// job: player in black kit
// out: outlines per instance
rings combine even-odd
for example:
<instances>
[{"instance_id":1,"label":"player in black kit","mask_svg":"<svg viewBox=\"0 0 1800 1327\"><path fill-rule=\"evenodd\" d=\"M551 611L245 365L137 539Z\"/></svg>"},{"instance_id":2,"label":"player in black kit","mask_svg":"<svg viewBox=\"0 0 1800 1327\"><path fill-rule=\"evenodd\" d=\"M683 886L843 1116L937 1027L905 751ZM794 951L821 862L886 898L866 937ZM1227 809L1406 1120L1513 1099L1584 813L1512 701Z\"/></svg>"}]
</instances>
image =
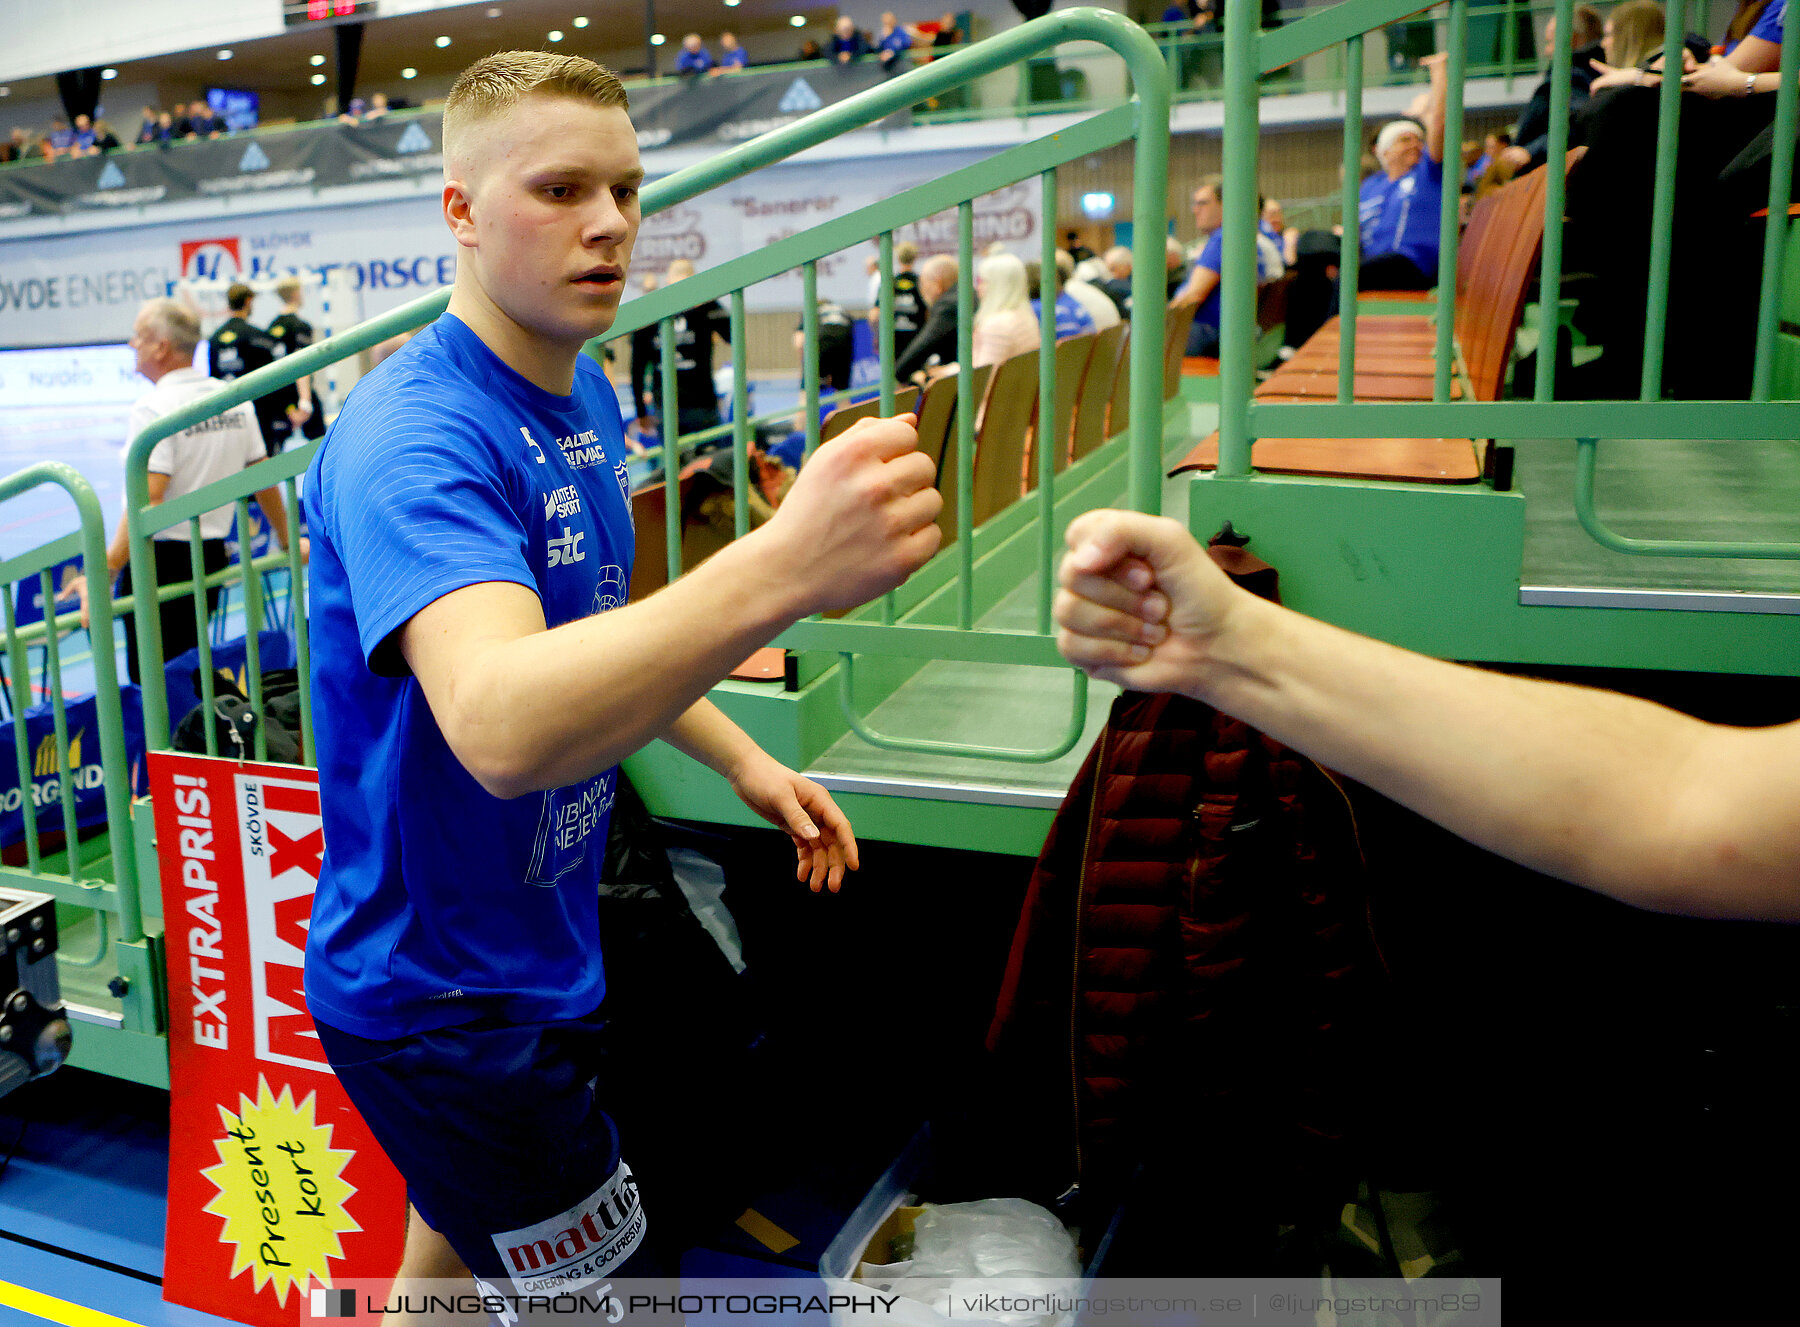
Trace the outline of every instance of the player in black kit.
<instances>
[{"instance_id":1,"label":"player in black kit","mask_svg":"<svg viewBox=\"0 0 1800 1327\"><path fill-rule=\"evenodd\" d=\"M227 302L231 317L209 337L211 377L228 383L262 368L285 354L285 349L271 336L247 320L255 298L253 288L242 282L232 284L227 293ZM274 456L287 437L288 427L284 406L276 404L277 394L270 394L253 402L268 456Z\"/></svg>"},{"instance_id":2,"label":"player in black kit","mask_svg":"<svg viewBox=\"0 0 1800 1327\"><path fill-rule=\"evenodd\" d=\"M270 394L269 401L280 404L282 417L278 423L286 427L283 439L302 437L310 439L324 436L325 422L321 406L314 396L310 377L303 377L289 387ZM314 327L300 316L302 297L302 282L298 276L290 274L277 281L275 291L283 302L283 312L268 325L268 333L280 346L282 355L292 354L311 346L314 338ZM273 450L281 450L279 442Z\"/></svg>"}]
</instances>

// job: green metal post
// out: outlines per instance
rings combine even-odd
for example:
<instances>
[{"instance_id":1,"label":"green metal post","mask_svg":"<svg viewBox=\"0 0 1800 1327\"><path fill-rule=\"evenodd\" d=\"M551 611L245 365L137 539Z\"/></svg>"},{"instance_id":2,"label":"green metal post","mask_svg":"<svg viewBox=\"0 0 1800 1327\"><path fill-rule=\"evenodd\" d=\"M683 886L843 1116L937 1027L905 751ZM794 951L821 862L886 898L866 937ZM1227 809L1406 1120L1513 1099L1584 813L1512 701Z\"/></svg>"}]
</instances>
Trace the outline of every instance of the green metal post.
<instances>
[{"instance_id":1,"label":"green metal post","mask_svg":"<svg viewBox=\"0 0 1800 1327\"><path fill-rule=\"evenodd\" d=\"M668 582L672 582L680 577L682 565L679 477L681 468L678 421L679 409L677 359L673 318L664 318L660 324L660 367L663 386L660 425L664 479L665 523L665 552Z\"/></svg>"},{"instance_id":2,"label":"green metal post","mask_svg":"<svg viewBox=\"0 0 1800 1327\"><path fill-rule=\"evenodd\" d=\"M1442 174L1433 400L1449 402L1454 369L1455 302L1462 170L1463 94L1467 52L1467 0L1451 0L1447 36L1446 95L1443 113Z\"/></svg>"},{"instance_id":3,"label":"green metal post","mask_svg":"<svg viewBox=\"0 0 1800 1327\"><path fill-rule=\"evenodd\" d=\"M958 627L972 631L974 619L973 494L974 432L975 414L980 404L973 396L973 345L972 328L976 310L974 284L973 203L965 201L958 207L957 343L958 347L957 450L956 484L957 488L958 592Z\"/></svg>"},{"instance_id":4,"label":"green metal post","mask_svg":"<svg viewBox=\"0 0 1800 1327\"><path fill-rule=\"evenodd\" d=\"M295 643L301 717L302 764L316 765L317 759L313 728L312 703L310 691L310 630L306 610L306 573L300 559L301 520L302 516L296 483L290 478L284 482L288 531L288 545L290 580L290 617Z\"/></svg>"},{"instance_id":5,"label":"green metal post","mask_svg":"<svg viewBox=\"0 0 1800 1327\"><path fill-rule=\"evenodd\" d=\"M33 875L40 872L40 851L34 799L29 792L34 786L28 751L28 736L25 715L30 706L29 659L18 642L11 586L0 587L0 599L3 603L11 676L14 741L18 781L21 792L21 808L25 825L28 869ZM53 610L47 603L45 619L48 624Z\"/></svg>"},{"instance_id":6,"label":"green metal post","mask_svg":"<svg viewBox=\"0 0 1800 1327\"><path fill-rule=\"evenodd\" d=\"M745 337L745 297L741 287L730 294L730 333L734 359L733 382L733 447L734 537L741 538L749 531L748 486L748 453L750 433L748 394L748 352Z\"/></svg>"},{"instance_id":7,"label":"green metal post","mask_svg":"<svg viewBox=\"0 0 1800 1327\"><path fill-rule=\"evenodd\" d=\"M263 715L263 693L260 662L260 636L263 623L261 577L253 568L253 530L249 500L243 497L236 502L240 582L245 603L245 634L246 656L245 689L250 699L251 713L258 716ZM259 761L267 761L267 741L266 724L258 721L253 730L253 755Z\"/></svg>"},{"instance_id":8,"label":"green metal post","mask_svg":"<svg viewBox=\"0 0 1800 1327\"><path fill-rule=\"evenodd\" d=\"M55 739L55 761L70 877L79 884L79 838L75 812L65 695L61 675L59 634L54 628L54 589L47 569L38 574L45 607L47 666Z\"/></svg>"},{"instance_id":9,"label":"green metal post","mask_svg":"<svg viewBox=\"0 0 1800 1327\"><path fill-rule=\"evenodd\" d=\"M1360 270L1360 181L1363 131L1362 103L1364 63L1364 36L1356 33L1344 43L1345 75L1344 126L1341 203L1342 229L1340 260L1339 374L1337 400L1347 405L1354 400L1354 373Z\"/></svg>"},{"instance_id":10,"label":"green metal post","mask_svg":"<svg viewBox=\"0 0 1800 1327\"><path fill-rule=\"evenodd\" d=\"M820 378L818 328L817 262L806 262L802 268L803 294L803 349L805 458L810 459L820 443L820 423L819 412Z\"/></svg>"},{"instance_id":11,"label":"green metal post","mask_svg":"<svg viewBox=\"0 0 1800 1327\"><path fill-rule=\"evenodd\" d=\"M894 347L894 247L892 230L884 230L878 238L878 261L880 286L878 303L877 348L880 361L880 415L884 418L892 417L895 411L896 386L893 375Z\"/></svg>"},{"instance_id":12,"label":"green metal post","mask_svg":"<svg viewBox=\"0 0 1800 1327\"><path fill-rule=\"evenodd\" d=\"M1797 100L1800 95L1800 60L1795 59L1800 23L1784 23L1779 66L1779 84L1774 125L1769 196L1752 397L1756 401L1769 401L1773 382L1775 337L1779 326L1779 308L1782 255L1789 226L1788 209L1791 199L1791 177L1795 152Z\"/></svg>"},{"instance_id":13,"label":"green metal post","mask_svg":"<svg viewBox=\"0 0 1800 1327\"><path fill-rule=\"evenodd\" d=\"M219 755L216 726L211 719L215 712L215 678L211 660L210 625L205 586L206 578L200 520L196 518L189 523L189 537L192 608L195 616L197 645L200 653L199 675L202 712L208 718L203 724L207 753L210 757ZM147 607L138 609L139 618L147 611L155 612L160 609L159 595L162 588L147 581L137 585L134 575L134 591L137 602ZM147 678L154 675L147 666L141 666L141 675Z\"/></svg>"},{"instance_id":14,"label":"green metal post","mask_svg":"<svg viewBox=\"0 0 1800 1327\"><path fill-rule=\"evenodd\" d=\"M1038 631L1050 633L1055 558L1054 527L1054 481L1056 456L1068 441L1052 432L1056 419L1056 304L1059 288L1055 241L1057 210L1056 170L1050 169L1041 175L1040 314L1039 400L1035 435L1039 542Z\"/></svg>"},{"instance_id":15,"label":"green metal post","mask_svg":"<svg viewBox=\"0 0 1800 1327\"><path fill-rule=\"evenodd\" d=\"M883 230L878 237L878 270L879 282L877 334L879 362L879 411L882 418L891 418L895 415L894 346L894 247L892 230ZM898 618L898 591L890 591L883 597L882 618L884 624L893 624Z\"/></svg>"},{"instance_id":16,"label":"green metal post","mask_svg":"<svg viewBox=\"0 0 1800 1327\"><path fill-rule=\"evenodd\" d=\"M1224 180L1219 405L1220 454L1217 474L1225 479L1250 473L1248 406L1253 390L1253 357L1255 312L1257 160L1260 125L1256 43L1258 15L1255 7L1241 2L1226 8L1223 155ZM1133 380L1132 423L1161 419L1160 400L1140 398ZM1162 338L1140 337L1134 327L1133 358L1160 350ZM1161 300L1153 296L1148 304L1134 286L1134 308L1160 308Z\"/></svg>"},{"instance_id":17,"label":"green metal post","mask_svg":"<svg viewBox=\"0 0 1800 1327\"><path fill-rule=\"evenodd\" d=\"M1661 398L1672 246L1671 239L1677 159L1681 90L1678 77L1665 77L1660 88L1651 236L1652 240L1648 278L1645 335L1640 392L1641 399L1649 401ZM1664 70L1680 69L1684 47L1686 0L1668 0L1665 31Z\"/></svg>"},{"instance_id":18,"label":"green metal post","mask_svg":"<svg viewBox=\"0 0 1800 1327\"><path fill-rule=\"evenodd\" d=\"M1568 35L1572 32L1574 0L1556 0L1555 15L1556 40L1549 75L1551 92L1548 146L1546 156L1545 212L1538 325L1539 335L1534 397L1539 402L1554 401L1555 375L1560 333L1560 301L1563 255L1563 223L1565 203L1572 49Z\"/></svg>"}]
</instances>

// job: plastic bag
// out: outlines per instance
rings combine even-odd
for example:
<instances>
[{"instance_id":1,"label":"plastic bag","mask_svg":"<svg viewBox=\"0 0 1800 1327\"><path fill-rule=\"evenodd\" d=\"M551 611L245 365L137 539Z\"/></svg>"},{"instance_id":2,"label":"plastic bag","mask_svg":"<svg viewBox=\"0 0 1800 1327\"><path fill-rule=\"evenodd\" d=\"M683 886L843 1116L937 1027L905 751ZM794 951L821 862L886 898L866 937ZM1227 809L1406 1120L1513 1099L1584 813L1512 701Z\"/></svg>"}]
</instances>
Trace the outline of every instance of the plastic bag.
<instances>
[{"instance_id":1,"label":"plastic bag","mask_svg":"<svg viewBox=\"0 0 1800 1327\"><path fill-rule=\"evenodd\" d=\"M1073 1237L1049 1211L1025 1200L1008 1198L939 1205L928 1204L915 1223L910 1261L885 1268L892 1289L959 1321L985 1321L1017 1327L1036 1327L1058 1321L1057 1301L1067 1303L1077 1292L1081 1268ZM1007 1307L997 1307L992 1296L1004 1296Z\"/></svg>"}]
</instances>

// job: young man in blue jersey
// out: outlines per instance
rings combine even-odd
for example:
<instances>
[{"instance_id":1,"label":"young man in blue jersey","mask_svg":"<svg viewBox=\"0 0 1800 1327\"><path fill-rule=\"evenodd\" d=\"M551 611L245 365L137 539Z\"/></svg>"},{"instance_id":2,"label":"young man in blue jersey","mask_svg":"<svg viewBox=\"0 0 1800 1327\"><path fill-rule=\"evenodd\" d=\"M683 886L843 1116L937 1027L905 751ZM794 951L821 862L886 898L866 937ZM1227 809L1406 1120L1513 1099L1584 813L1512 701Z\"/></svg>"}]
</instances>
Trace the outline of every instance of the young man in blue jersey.
<instances>
[{"instance_id":1,"label":"young man in blue jersey","mask_svg":"<svg viewBox=\"0 0 1800 1327\"><path fill-rule=\"evenodd\" d=\"M568 1291L663 1270L652 1254L654 1231L606 1105L622 1091L602 1066L602 967L596 893L618 759L659 737L718 771L750 807L791 835L802 880L835 890L858 856L849 825L824 789L774 761L703 697L731 667L798 617L860 603L898 584L936 549L938 495L908 419L869 421L811 460L775 519L644 602L625 606L634 552L618 399L583 345L615 319L640 219L641 167L624 91L613 74L579 57L512 51L483 58L460 76L444 108L444 215L459 248L449 311L357 385L309 471L305 502L315 545L311 586L313 680L326 853L308 939L306 990L323 1045L344 1087L407 1182L412 1209L399 1283L458 1276L527 1294Z\"/></svg>"}]
</instances>

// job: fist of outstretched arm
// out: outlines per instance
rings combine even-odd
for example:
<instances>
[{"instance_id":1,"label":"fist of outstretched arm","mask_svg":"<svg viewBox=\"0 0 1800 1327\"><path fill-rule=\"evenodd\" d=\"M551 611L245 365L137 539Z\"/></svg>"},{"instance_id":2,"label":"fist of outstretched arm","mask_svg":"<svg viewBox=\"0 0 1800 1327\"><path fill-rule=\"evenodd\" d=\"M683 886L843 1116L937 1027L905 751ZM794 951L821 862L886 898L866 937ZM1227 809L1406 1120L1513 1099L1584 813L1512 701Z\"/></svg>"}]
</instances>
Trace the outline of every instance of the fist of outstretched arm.
<instances>
[{"instance_id":1,"label":"fist of outstretched arm","mask_svg":"<svg viewBox=\"0 0 1800 1327\"><path fill-rule=\"evenodd\" d=\"M822 447L806 462L768 530L784 552L781 566L798 580L809 612L854 608L896 587L935 554L940 540L935 521L942 504L931 459L918 452L914 417L909 414L889 419L865 419Z\"/></svg>"},{"instance_id":2,"label":"fist of outstretched arm","mask_svg":"<svg viewBox=\"0 0 1800 1327\"><path fill-rule=\"evenodd\" d=\"M1201 687L1214 647L1233 609L1243 597L1184 527L1173 521L1131 512L1106 510L1087 513L1070 523L1054 608L1059 648L1069 661L1095 677L1143 692L1174 691L1195 694Z\"/></svg>"}]
</instances>

